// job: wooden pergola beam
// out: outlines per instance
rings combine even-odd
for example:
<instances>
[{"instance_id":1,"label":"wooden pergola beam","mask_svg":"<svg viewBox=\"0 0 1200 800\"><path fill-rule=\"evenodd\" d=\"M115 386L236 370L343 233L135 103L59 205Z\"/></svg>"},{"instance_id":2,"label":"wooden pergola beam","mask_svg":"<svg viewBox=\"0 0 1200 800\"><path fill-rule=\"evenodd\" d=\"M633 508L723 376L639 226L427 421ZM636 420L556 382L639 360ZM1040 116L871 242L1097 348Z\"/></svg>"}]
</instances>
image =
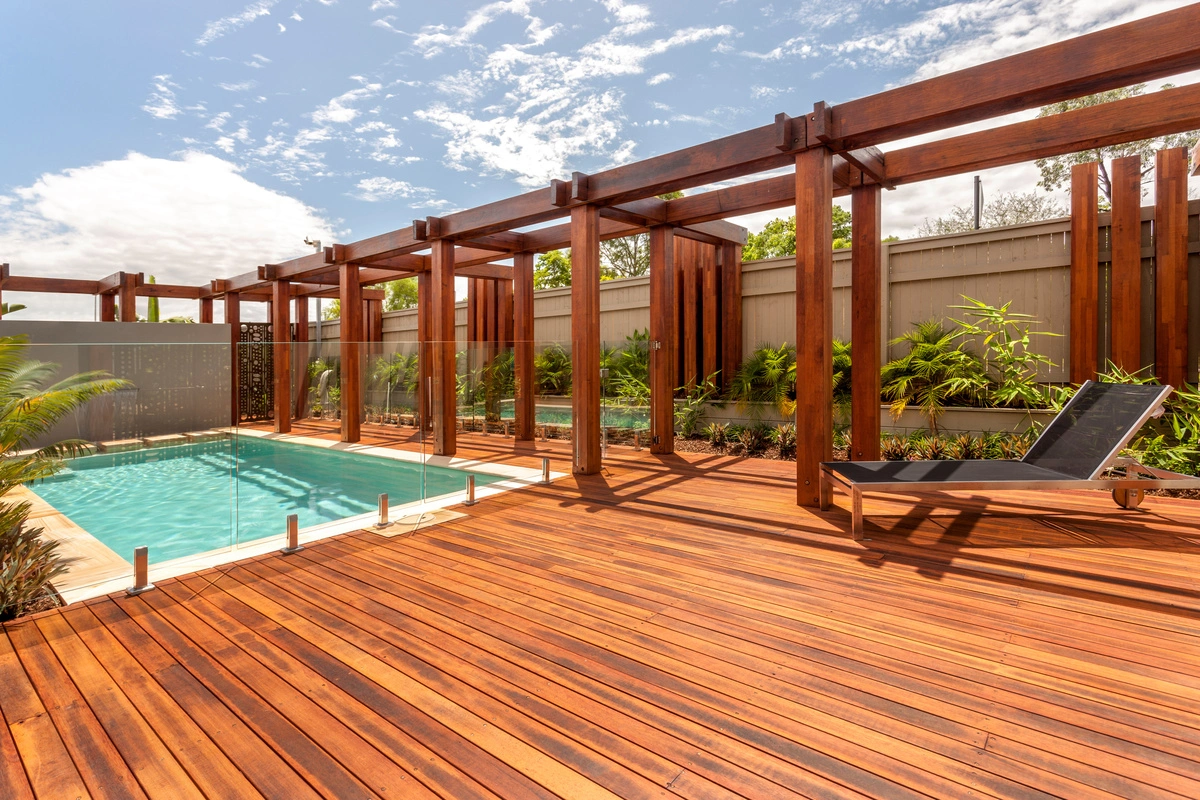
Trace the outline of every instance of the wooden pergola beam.
<instances>
[{"instance_id":1,"label":"wooden pergola beam","mask_svg":"<svg viewBox=\"0 0 1200 800\"><path fill-rule=\"evenodd\" d=\"M102 294L99 290L99 281L57 278L51 278L9 275L3 282L3 290L8 291L18 291L36 293L78 294L91 295Z\"/></svg>"},{"instance_id":2,"label":"wooden pergola beam","mask_svg":"<svg viewBox=\"0 0 1200 800\"><path fill-rule=\"evenodd\" d=\"M852 148L878 144L1134 84L1194 69L1200 57L1200 6L1195 4L904 86L834 106L829 126L830 136L843 147Z\"/></svg>"}]
</instances>

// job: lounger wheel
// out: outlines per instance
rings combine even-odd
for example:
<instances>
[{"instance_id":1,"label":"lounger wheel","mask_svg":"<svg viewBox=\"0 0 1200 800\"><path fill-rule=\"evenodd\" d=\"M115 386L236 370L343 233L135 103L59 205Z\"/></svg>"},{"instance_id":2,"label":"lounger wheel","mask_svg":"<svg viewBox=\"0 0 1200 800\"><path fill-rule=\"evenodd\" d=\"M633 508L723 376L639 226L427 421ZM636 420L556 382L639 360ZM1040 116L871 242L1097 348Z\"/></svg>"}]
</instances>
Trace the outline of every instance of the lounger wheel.
<instances>
[{"instance_id":1,"label":"lounger wheel","mask_svg":"<svg viewBox=\"0 0 1200 800\"><path fill-rule=\"evenodd\" d=\"M1139 507L1144 498L1145 493L1145 489L1131 489L1117 488L1112 491L1112 496L1117 505L1127 509L1135 509Z\"/></svg>"}]
</instances>

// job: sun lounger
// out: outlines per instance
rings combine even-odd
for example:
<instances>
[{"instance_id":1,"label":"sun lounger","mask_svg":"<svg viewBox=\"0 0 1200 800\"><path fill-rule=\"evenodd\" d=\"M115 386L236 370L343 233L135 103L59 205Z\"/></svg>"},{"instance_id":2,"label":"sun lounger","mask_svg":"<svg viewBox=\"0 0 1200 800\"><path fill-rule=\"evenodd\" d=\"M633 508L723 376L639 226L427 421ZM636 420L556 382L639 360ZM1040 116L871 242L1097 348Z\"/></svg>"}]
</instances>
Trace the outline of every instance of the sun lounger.
<instances>
[{"instance_id":1,"label":"sun lounger","mask_svg":"<svg viewBox=\"0 0 1200 800\"><path fill-rule=\"evenodd\" d=\"M862 492L909 493L933 490L1051 490L1086 488L1111 490L1116 504L1129 509L1138 507L1147 488L1200 488L1200 479L1145 466L1132 459L1118 456L1149 418L1162 415L1162 404L1173 388L1169 386L1115 384L1088 381L1045 429L1021 460L826 462L821 465L820 508L828 509L834 485L851 495L853 539L863 538Z\"/></svg>"}]
</instances>

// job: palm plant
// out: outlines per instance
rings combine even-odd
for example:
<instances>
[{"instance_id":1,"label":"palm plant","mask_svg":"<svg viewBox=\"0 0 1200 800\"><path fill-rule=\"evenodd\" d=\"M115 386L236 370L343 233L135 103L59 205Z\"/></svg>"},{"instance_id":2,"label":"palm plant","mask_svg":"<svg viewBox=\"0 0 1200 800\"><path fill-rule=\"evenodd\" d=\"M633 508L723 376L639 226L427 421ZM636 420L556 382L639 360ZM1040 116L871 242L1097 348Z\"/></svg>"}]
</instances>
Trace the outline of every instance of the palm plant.
<instances>
[{"instance_id":1,"label":"palm plant","mask_svg":"<svg viewBox=\"0 0 1200 800\"><path fill-rule=\"evenodd\" d=\"M892 341L892 345L907 344L909 349L907 354L886 364L882 371L883 395L891 400L891 414L896 420L909 405L916 405L928 421L930 432L937 432L937 420L950 401L973 402L980 396L980 378L984 372L983 363L967 349L957 332L947 330L938 320L928 320L918 324L910 331Z\"/></svg>"},{"instance_id":2,"label":"palm plant","mask_svg":"<svg viewBox=\"0 0 1200 800\"><path fill-rule=\"evenodd\" d=\"M838 413L844 416L848 413L851 405L851 371L852 367L851 344L835 338L832 343L833 374L832 381L833 398L834 406Z\"/></svg>"},{"instance_id":3,"label":"palm plant","mask_svg":"<svg viewBox=\"0 0 1200 800\"><path fill-rule=\"evenodd\" d=\"M571 355L560 345L556 343L550 345L535 357L535 380L537 384L539 394L546 395L569 395L571 388Z\"/></svg>"},{"instance_id":4,"label":"palm plant","mask_svg":"<svg viewBox=\"0 0 1200 800\"><path fill-rule=\"evenodd\" d=\"M402 353L395 353L389 356L382 356L376 359L371 378L374 383L384 385L386 389L384 414L390 413L390 399L393 388L397 385L407 385L410 375L416 367L417 359L417 354L406 355Z\"/></svg>"},{"instance_id":5,"label":"palm plant","mask_svg":"<svg viewBox=\"0 0 1200 800\"><path fill-rule=\"evenodd\" d=\"M757 403L770 403L776 406L785 417L795 413L795 389L796 381L795 348L785 343L778 347L762 346L747 357L733 378L727 391L728 397L736 402L739 411L753 415L758 414Z\"/></svg>"},{"instance_id":6,"label":"palm plant","mask_svg":"<svg viewBox=\"0 0 1200 800\"><path fill-rule=\"evenodd\" d=\"M26 359L27 337L0 337L0 498L19 485L52 476L61 469L65 458L87 451L87 444L79 440L68 440L29 450L30 446L66 416L93 399L129 385L100 371L82 373L51 384L59 365ZM20 613L45 590L46 585L65 569L57 563L56 543L41 542L37 537L40 530L25 527L30 507L25 503L0 503L0 619L9 619Z\"/></svg>"}]
</instances>

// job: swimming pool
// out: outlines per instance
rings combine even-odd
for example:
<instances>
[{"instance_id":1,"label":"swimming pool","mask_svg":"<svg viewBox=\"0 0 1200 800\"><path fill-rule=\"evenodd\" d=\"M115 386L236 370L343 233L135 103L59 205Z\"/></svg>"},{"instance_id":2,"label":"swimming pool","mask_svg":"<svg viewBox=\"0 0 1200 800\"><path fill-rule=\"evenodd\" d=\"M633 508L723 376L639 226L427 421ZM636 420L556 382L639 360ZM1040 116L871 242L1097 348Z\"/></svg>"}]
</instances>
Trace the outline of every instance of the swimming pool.
<instances>
[{"instance_id":1,"label":"swimming pool","mask_svg":"<svg viewBox=\"0 0 1200 800\"><path fill-rule=\"evenodd\" d=\"M148 545L151 564L190 556L283 533L287 514L297 514L301 529L374 511L379 493L387 492L391 507L463 491L467 474L473 474L479 487L505 480L503 476L436 466L262 438L241 436L222 440L83 457L70 461L66 471L29 487L75 523L125 559L131 558L135 546Z\"/></svg>"}]
</instances>

